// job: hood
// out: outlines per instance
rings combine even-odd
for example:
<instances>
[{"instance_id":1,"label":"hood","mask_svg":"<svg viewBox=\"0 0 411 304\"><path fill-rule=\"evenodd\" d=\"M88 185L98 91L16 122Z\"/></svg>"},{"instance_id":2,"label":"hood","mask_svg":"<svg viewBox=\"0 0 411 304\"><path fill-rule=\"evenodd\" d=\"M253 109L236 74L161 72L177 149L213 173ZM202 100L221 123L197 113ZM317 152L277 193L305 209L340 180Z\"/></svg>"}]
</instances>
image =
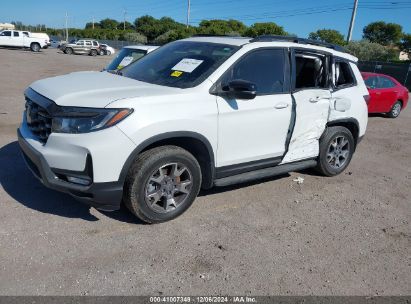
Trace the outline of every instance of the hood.
<instances>
[{"instance_id":1,"label":"hood","mask_svg":"<svg viewBox=\"0 0 411 304\"><path fill-rule=\"evenodd\" d=\"M110 103L120 99L149 96L169 95L180 94L184 90L169 87L156 85L143 82L106 72L76 72L69 74L45 79L37 81L30 85L33 90L53 101L57 104L63 106L93 107L102 108L106 106Z\"/></svg>"}]
</instances>

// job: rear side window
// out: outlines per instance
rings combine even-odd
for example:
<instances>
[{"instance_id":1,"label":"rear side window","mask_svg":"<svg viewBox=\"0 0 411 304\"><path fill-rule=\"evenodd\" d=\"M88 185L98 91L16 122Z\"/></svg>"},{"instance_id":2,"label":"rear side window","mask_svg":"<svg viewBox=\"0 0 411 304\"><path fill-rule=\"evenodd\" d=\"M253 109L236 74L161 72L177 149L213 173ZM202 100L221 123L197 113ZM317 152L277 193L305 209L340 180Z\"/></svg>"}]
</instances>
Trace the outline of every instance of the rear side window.
<instances>
[{"instance_id":1,"label":"rear side window","mask_svg":"<svg viewBox=\"0 0 411 304\"><path fill-rule=\"evenodd\" d=\"M335 85L338 88L348 87L354 85L355 85L355 80L352 69L351 68L348 62L341 61L337 61L335 64L335 75L334 79Z\"/></svg>"},{"instance_id":2,"label":"rear side window","mask_svg":"<svg viewBox=\"0 0 411 304\"><path fill-rule=\"evenodd\" d=\"M98 43L95 41L93 41L93 46L98 46Z\"/></svg>"},{"instance_id":3,"label":"rear side window","mask_svg":"<svg viewBox=\"0 0 411 304\"><path fill-rule=\"evenodd\" d=\"M14 33L14 37L19 37L19 32L12 32Z\"/></svg>"},{"instance_id":4,"label":"rear side window","mask_svg":"<svg viewBox=\"0 0 411 304\"><path fill-rule=\"evenodd\" d=\"M379 77L379 83L378 87L381 88L392 88L396 86L396 85L391 79L384 77Z\"/></svg>"},{"instance_id":5,"label":"rear side window","mask_svg":"<svg viewBox=\"0 0 411 304\"><path fill-rule=\"evenodd\" d=\"M231 80L245 80L254 83L257 88L257 95L265 95L278 93L282 93L286 91L285 84L285 76L286 60L284 50L280 49L263 49L261 50L253 51L241 59L231 67L223 77L222 81L222 85L228 84Z\"/></svg>"},{"instance_id":6,"label":"rear side window","mask_svg":"<svg viewBox=\"0 0 411 304\"><path fill-rule=\"evenodd\" d=\"M327 88L327 78L326 59L325 55L306 53L301 53L297 52L295 56L296 66L296 72L295 87L296 89L321 88Z\"/></svg>"},{"instance_id":7,"label":"rear side window","mask_svg":"<svg viewBox=\"0 0 411 304\"><path fill-rule=\"evenodd\" d=\"M92 46L91 41L86 41L86 45L89 46L91 46L91 44Z\"/></svg>"}]
</instances>

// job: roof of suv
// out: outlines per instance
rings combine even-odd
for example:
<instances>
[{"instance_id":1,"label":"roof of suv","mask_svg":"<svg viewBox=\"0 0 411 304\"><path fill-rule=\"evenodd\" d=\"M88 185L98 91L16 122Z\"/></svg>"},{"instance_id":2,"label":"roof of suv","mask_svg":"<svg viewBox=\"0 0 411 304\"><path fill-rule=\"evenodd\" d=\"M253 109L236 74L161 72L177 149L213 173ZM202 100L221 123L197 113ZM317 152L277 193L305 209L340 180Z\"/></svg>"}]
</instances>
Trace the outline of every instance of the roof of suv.
<instances>
[{"instance_id":1,"label":"roof of suv","mask_svg":"<svg viewBox=\"0 0 411 304\"><path fill-rule=\"evenodd\" d=\"M318 41L311 40L300 38L295 37L279 36L261 36L256 38L244 37L222 36L195 36L188 38L182 40L186 41L194 41L212 43L218 43L231 45L238 46L243 46L247 44L254 43L268 43L274 46L290 47L294 47L312 49L328 52L351 61L357 62L358 59L345 51L342 47L335 45Z\"/></svg>"}]
</instances>

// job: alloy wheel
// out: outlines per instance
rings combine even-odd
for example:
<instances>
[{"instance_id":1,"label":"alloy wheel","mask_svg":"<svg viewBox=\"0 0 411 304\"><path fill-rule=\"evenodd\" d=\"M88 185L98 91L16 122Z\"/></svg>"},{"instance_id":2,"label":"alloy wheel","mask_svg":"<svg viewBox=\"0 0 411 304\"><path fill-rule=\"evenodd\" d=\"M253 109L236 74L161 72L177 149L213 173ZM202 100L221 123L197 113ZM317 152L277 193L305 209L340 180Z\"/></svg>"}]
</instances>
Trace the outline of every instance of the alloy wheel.
<instances>
[{"instance_id":1,"label":"alloy wheel","mask_svg":"<svg viewBox=\"0 0 411 304\"><path fill-rule=\"evenodd\" d=\"M183 203L191 193L192 183L192 175L189 169L184 165L180 163L169 163L162 166L153 172L148 181L145 188L145 199L148 206L153 210L160 213L167 213L173 211L183 204Z\"/></svg>"},{"instance_id":2,"label":"alloy wheel","mask_svg":"<svg viewBox=\"0 0 411 304\"><path fill-rule=\"evenodd\" d=\"M348 159L350 154L350 144L348 140L345 136L341 135L339 135L332 140L329 146L326 158L328 163L331 167L335 169L339 169L344 166Z\"/></svg>"},{"instance_id":3,"label":"alloy wheel","mask_svg":"<svg viewBox=\"0 0 411 304\"><path fill-rule=\"evenodd\" d=\"M396 117L400 114L401 109L401 105L398 103L397 103L393 106L392 110L392 114L395 118Z\"/></svg>"}]
</instances>

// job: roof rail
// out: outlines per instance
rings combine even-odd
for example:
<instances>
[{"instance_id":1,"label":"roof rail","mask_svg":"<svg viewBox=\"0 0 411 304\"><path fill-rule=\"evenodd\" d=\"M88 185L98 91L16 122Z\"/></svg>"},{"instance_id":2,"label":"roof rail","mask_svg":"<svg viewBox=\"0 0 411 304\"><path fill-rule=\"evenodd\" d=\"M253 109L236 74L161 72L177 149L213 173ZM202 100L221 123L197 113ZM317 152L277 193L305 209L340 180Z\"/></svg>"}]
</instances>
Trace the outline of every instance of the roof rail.
<instances>
[{"instance_id":1,"label":"roof rail","mask_svg":"<svg viewBox=\"0 0 411 304\"><path fill-rule=\"evenodd\" d=\"M271 42L276 41L291 42L301 44L320 46L332 49L338 51L342 52L347 53L347 50L341 46L325 42L323 42L315 40L308 39L289 36L267 35L262 35L264 36L259 36L251 40L250 42Z\"/></svg>"},{"instance_id":2,"label":"roof rail","mask_svg":"<svg viewBox=\"0 0 411 304\"><path fill-rule=\"evenodd\" d=\"M235 35L231 35L227 34L227 35L209 34L195 34L190 37L217 37L234 38L247 38L252 39L248 37L246 37Z\"/></svg>"}]
</instances>

